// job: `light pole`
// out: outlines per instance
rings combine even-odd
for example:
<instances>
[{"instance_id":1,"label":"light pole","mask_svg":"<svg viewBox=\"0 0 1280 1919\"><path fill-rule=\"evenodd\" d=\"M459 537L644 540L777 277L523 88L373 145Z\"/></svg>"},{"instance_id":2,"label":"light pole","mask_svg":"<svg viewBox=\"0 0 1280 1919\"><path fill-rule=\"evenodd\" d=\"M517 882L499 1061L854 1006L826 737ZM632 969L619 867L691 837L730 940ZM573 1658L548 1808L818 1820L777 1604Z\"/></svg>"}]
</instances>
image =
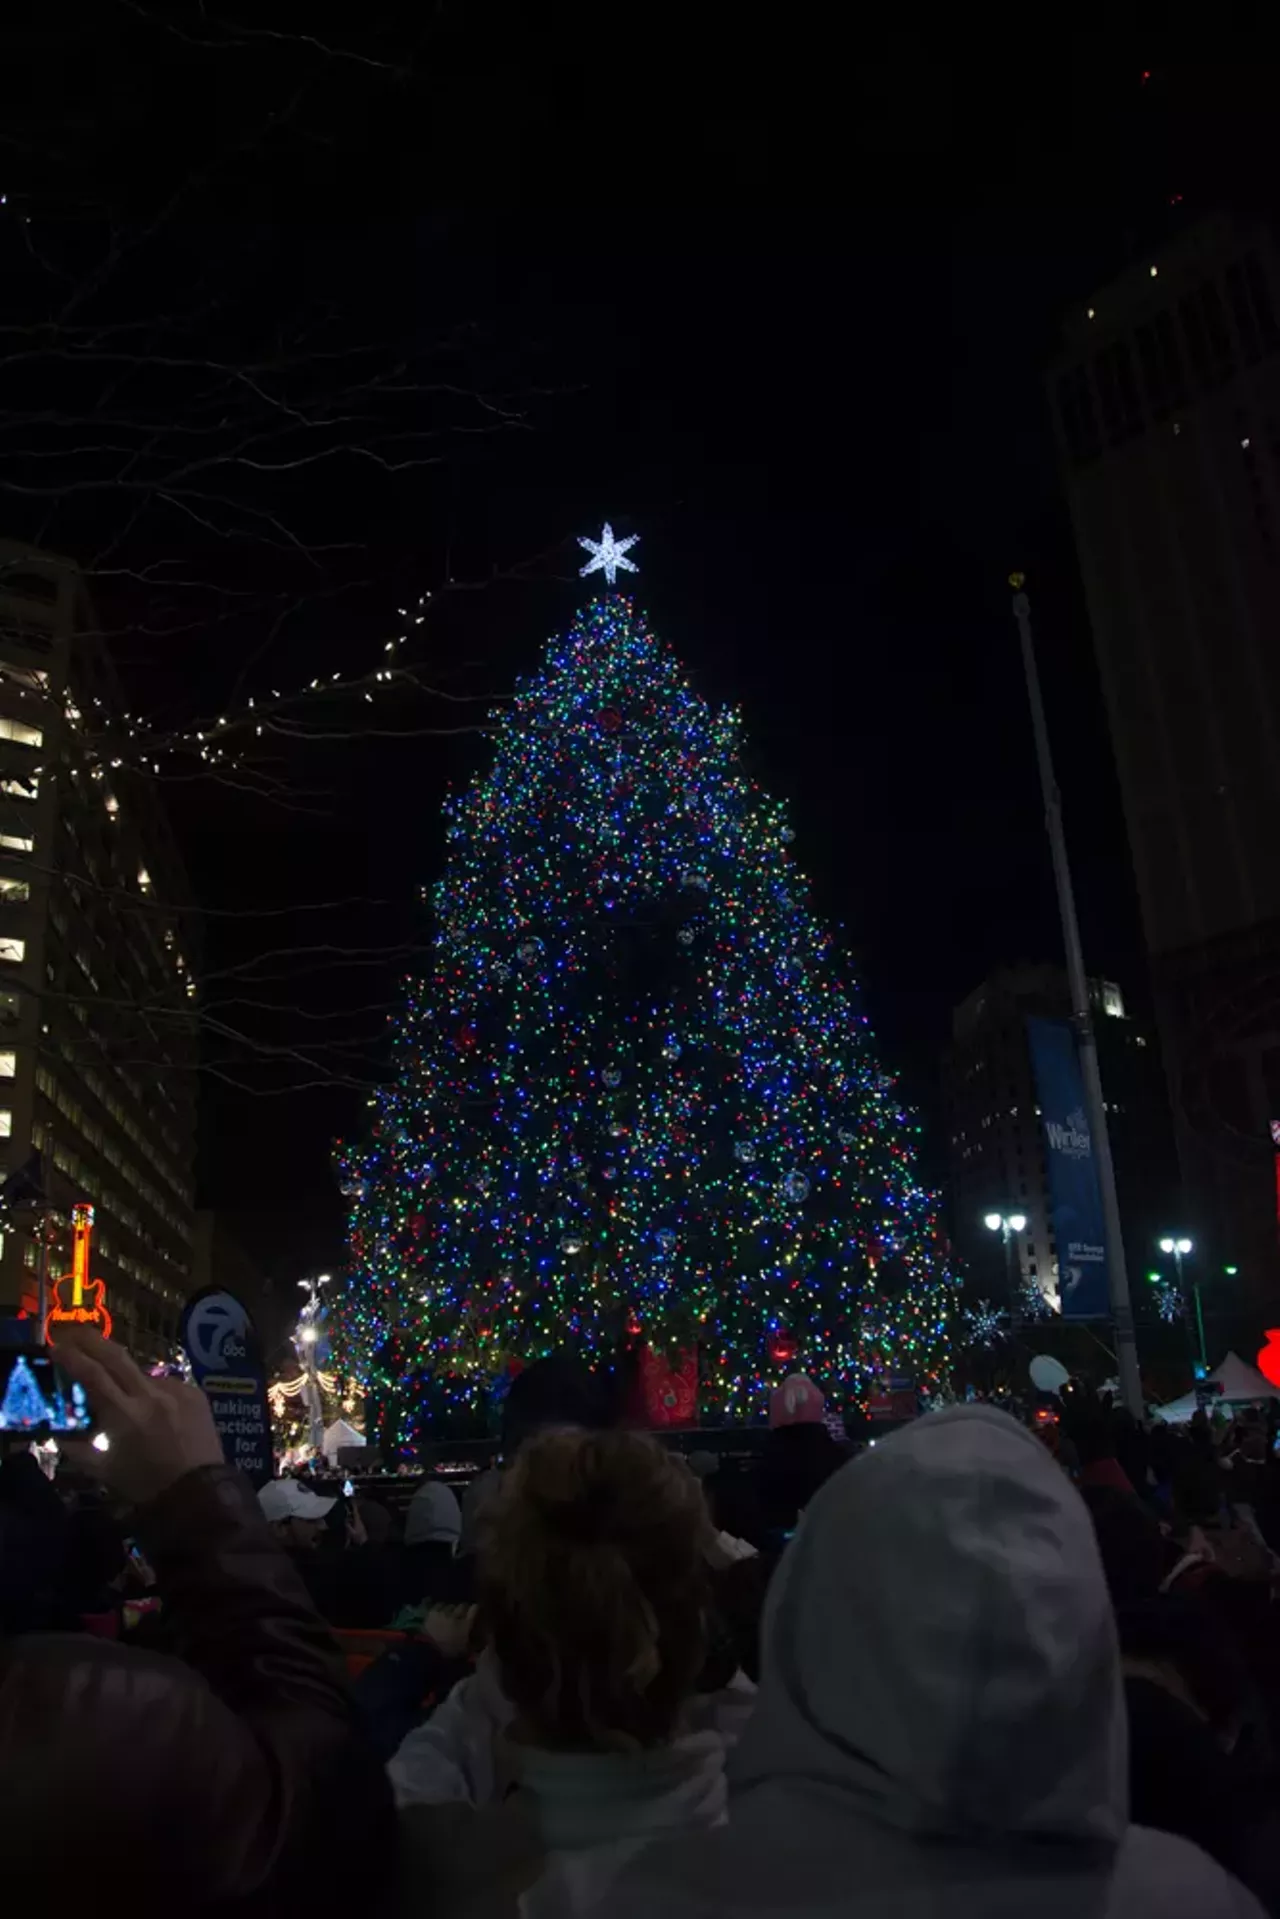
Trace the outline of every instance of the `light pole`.
<instances>
[{"instance_id":1,"label":"light pole","mask_svg":"<svg viewBox=\"0 0 1280 1919\"><path fill-rule=\"evenodd\" d=\"M1186 1301L1186 1285L1183 1261L1193 1250L1193 1241L1187 1236L1165 1236L1158 1241L1160 1251L1174 1257L1179 1291ZM1195 1319L1199 1351L1199 1366L1197 1376L1203 1378L1208 1375L1207 1351L1199 1285L1198 1281L1193 1281L1191 1290L1195 1313Z\"/></svg>"},{"instance_id":2,"label":"light pole","mask_svg":"<svg viewBox=\"0 0 1280 1919\"><path fill-rule=\"evenodd\" d=\"M315 1348L319 1336L320 1288L330 1283L330 1274L323 1274L297 1282L308 1296L299 1317L299 1328L295 1338L295 1344L305 1375L304 1397L309 1417L309 1441L313 1454L322 1450L324 1431L322 1400L317 1375Z\"/></svg>"},{"instance_id":3,"label":"light pole","mask_svg":"<svg viewBox=\"0 0 1280 1919\"><path fill-rule=\"evenodd\" d=\"M1007 1288L1011 1306L1015 1299L1013 1252L1013 1236L1024 1231L1027 1224L1026 1215L1016 1212L1005 1215L994 1211L984 1215L984 1223L988 1230L1001 1233L1004 1250Z\"/></svg>"},{"instance_id":4,"label":"light pole","mask_svg":"<svg viewBox=\"0 0 1280 1919\"><path fill-rule=\"evenodd\" d=\"M1065 948L1066 965L1088 1125L1100 1192L1111 1310L1122 1401L1131 1415L1140 1422L1145 1414L1117 1196L1087 980L1063 826L1061 795L1055 776L1030 623L1029 601L1023 589L1025 576L1019 573L1009 576L1014 590L1012 610L1018 628Z\"/></svg>"}]
</instances>

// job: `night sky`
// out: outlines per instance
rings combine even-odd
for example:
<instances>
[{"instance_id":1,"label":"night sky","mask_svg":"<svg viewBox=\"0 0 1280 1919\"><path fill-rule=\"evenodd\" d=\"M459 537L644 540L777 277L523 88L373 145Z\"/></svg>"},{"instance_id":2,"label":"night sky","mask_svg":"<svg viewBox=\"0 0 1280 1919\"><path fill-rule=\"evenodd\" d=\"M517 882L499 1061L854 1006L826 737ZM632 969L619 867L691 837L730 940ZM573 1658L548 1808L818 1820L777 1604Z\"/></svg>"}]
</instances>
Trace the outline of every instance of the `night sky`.
<instances>
[{"instance_id":1,"label":"night sky","mask_svg":"<svg viewBox=\"0 0 1280 1919\"><path fill-rule=\"evenodd\" d=\"M431 588L432 610L406 653L448 701L414 689L299 704L287 719L333 738L253 746L267 798L168 759L161 781L207 921L200 1202L227 1210L248 1249L281 1283L342 1253L329 1142L357 1127L405 971L431 935L420 892L440 870L442 795L486 764L482 695L506 692L580 603L578 532L639 533L637 595L707 696L743 706L755 778L789 801L818 906L845 929L885 1057L927 1119L927 1170L942 1174L936 1075L952 1008L995 963L1058 958L1060 943L1005 575L1028 572L1091 968L1146 993L1135 900L1078 577L1053 463L1042 376L1064 309L1201 207L1253 203L1277 72L1252 49L1082 40L1049 63L902 35L853 56L796 33L751 43L738 13L669 40L633 14L555 39L476 6L306 44L188 10L120 6L46 14L21 56L55 64L65 85L15 128L1 246L11 357L0 369L6 461L0 529L84 560L133 708L157 729L183 728L318 677L374 670L403 607ZM324 421L292 440L227 439L222 395L263 433L289 410ZM194 447L240 451L193 481Z\"/></svg>"}]
</instances>

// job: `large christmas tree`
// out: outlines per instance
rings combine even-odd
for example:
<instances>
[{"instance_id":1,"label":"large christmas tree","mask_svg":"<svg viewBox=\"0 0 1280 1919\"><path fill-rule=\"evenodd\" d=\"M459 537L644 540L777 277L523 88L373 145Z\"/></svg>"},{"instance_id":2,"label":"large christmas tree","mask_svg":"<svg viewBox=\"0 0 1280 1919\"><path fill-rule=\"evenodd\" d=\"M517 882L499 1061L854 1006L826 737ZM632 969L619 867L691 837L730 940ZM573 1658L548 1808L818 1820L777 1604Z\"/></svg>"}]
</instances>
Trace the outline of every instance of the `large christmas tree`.
<instances>
[{"instance_id":1,"label":"large christmas tree","mask_svg":"<svg viewBox=\"0 0 1280 1919\"><path fill-rule=\"evenodd\" d=\"M556 1349L606 1363L621 1336L671 1350L697 1343L704 1417L758 1417L769 1385L801 1365L843 1403L893 1373L933 1387L945 1362L952 1292L932 1198L916 1181L915 1131L877 1060L865 1015L831 938L811 913L785 816L744 771L737 715L708 707L626 597L613 592L592 602L499 717L492 770L446 808L448 857L435 893L435 959L412 987L396 1039L396 1082L376 1099L367 1142L342 1154L343 1187L350 1196L350 1274L334 1332L339 1369L372 1393L444 1411L477 1408L514 1365ZM606 528L607 577L623 562Z\"/></svg>"}]
</instances>

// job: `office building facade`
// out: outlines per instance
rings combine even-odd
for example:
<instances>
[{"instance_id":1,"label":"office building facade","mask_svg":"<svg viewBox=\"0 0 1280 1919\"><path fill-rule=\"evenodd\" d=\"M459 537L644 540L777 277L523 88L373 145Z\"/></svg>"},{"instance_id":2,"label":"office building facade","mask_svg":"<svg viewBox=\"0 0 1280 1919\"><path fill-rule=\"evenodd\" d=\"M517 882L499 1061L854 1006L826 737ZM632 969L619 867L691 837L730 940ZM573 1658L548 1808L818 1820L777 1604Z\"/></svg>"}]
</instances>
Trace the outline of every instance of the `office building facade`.
<instances>
[{"instance_id":1,"label":"office building facade","mask_svg":"<svg viewBox=\"0 0 1280 1919\"><path fill-rule=\"evenodd\" d=\"M942 1074L949 1167L948 1195L951 1237L962 1268L977 1290L998 1300L1027 1283L1035 1285L1052 1311L1059 1310L1059 1266L1041 1118L1025 1022L1032 1016L1066 1020L1071 1002L1063 969L1024 965L996 970L956 1008ZM1151 1263L1153 1234L1162 1229L1172 1177L1172 1156L1156 1051L1150 1035L1128 1016L1118 985L1094 980L1090 986L1127 1253L1133 1272ZM986 1215L1024 1215L1026 1227L1008 1240L1009 1280L1003 1236L984 1226Z\"/></svg>"},{"instance_id":2,"label":"office building facade","mask_svg":"<svg viewBox=\"0 0 1280 1919\"><path fill-rule=\"evenodd\" d=\"M0 1174L14 1174L37 1154L46 1208L22 1203L6 1212L0 1256L0 1313L36 1312L42 1257L50 1280L68 1268L71 1206L85 1200L95 1208L91 1271L105 1282L116 1336L144 1359L172 1348L192 1272L196 1086L195 975L198 930L182 869L152 781L119 761L123 701L83 581L72 563L0 541Z\"/></svg>"},{"instance_id":3,"label":"office building facade","mask_svg":"<svg viewBox=\"0 0 1280 1919\"><path fill-rule=\"evenodd\" d=\"M1267 228L1224 217L1203 222L1080 304L1065 328L1064 349L1051 377L1051 399L1134 861L1182 1175L1185 1224L1215 1258L1239 1263L1244 1296L1262 1311L1280 1288L1274 1121L1280 1121L1280 864L1275 843L1280 790L1280 260Z\"/></svg>"}]
</instances>

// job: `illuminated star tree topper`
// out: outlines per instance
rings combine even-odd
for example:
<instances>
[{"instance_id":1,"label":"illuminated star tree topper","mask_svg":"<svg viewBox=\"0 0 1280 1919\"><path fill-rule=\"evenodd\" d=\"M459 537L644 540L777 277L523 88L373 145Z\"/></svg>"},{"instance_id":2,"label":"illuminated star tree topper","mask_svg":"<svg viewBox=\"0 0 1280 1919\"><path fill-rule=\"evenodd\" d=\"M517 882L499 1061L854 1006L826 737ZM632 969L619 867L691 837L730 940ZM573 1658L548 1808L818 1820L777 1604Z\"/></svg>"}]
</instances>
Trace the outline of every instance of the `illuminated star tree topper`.
<instances>
[{"instance_id":1,"label":"illuminated star tree topper","mask_svg":"<svg viewBox=\"0 0 1280 1919\"><path fill-rule=\"evenodd\" d=\"M611 525L607 521L603 527L600 542L579 535L579 545L593 557L580 568L580 578L602 570L609 585L615 584L617 569L637 573L636 564L625 556L638 541L639 535L632 535L620 541L615 541Z\"/></svg>"}]
</instances>

